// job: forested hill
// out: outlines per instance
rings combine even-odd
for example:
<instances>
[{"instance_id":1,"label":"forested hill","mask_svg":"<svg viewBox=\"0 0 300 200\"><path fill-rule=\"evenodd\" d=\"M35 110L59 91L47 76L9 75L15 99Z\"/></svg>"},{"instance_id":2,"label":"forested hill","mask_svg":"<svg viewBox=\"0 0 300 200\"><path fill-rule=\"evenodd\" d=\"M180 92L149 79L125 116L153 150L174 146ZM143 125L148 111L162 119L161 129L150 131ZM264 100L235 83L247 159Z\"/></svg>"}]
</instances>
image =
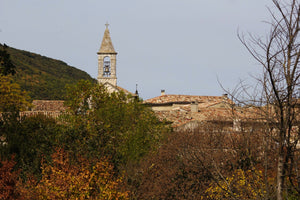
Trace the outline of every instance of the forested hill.
<instances>
[{"instance_id":1,"label":"forested hill","mask_svg":"<svg viewBox=\"0 0 300 200\"><path fill-rule=\"evenodd\" d=\"M7 51L10 55L11 62L16 66L16 73L14 76L17 83L20 84L22 89L28 91L32 99L51 100L63 100L65 95L65 86L68 84L75 84L78 80L83 79L87 80L96 81L87 73L74 67L67 65L65 62L46 57L38 54L16 49L8 46Z\"/></svg>"}]
</instances>

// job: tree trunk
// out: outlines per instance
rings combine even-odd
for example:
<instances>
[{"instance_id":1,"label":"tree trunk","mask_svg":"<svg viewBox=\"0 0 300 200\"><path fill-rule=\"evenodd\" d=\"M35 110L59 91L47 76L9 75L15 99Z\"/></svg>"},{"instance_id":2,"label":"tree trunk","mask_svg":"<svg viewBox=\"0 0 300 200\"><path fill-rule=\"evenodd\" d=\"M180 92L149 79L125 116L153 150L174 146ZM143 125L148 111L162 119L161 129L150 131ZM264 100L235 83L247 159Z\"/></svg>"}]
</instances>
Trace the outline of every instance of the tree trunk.
<instances>
[{"instance_id":1,"label":"tree trunk","mask_svg":"<svg viewBox=\"0 0 300 200\"><path fill-rule=\"evenodd\" d=\"M282 146L279 151L280 151L279 154L278 158L277 175L277 200L281 200L283 199L283 195L282 192L283 194L284 177L284 158Z\"/></svg>"}]
</instances>

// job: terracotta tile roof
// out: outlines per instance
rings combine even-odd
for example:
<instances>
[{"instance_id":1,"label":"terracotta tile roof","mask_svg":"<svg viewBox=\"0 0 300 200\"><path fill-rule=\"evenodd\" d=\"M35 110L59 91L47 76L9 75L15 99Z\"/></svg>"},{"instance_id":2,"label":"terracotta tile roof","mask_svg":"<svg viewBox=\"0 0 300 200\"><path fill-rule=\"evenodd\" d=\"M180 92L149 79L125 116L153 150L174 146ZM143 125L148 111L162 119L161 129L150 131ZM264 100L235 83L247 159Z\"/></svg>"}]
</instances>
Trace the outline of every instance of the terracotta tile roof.
<instances>
[{"instance_id":1,"label":"terracotta tile roof","mask_svg":"<svg viewBox=\"0 0 300 200\"><path fill-rule=\"evenodd\" d=\"M202 104L203 103L207 103L207 106L219 103L224 101L232 103L233 102L229 99L225 97L221 96L202 96L184 95L164 95L160 96L145 100L144 103L149 104L160 104L179 103L186 103L197 102Z\"/></svg>"},{"instance_id":2,"label":"terracotta tile roof","mask_svg":"<svg viewBox=\"0 0 300 200\"><path fill-rule=\"evenodd\" d=\"M64 105L64 101L62 100L33 100L32 104L33 104L32 112L33 111L65 111L66 109L66 107Z\"/></svg>"},{"instance_id":3,"label":"terracotta tile roof","mask_svg":"<svg viewBox=\"0 0 300 200\"><path fill-rule=\"evenodd\" d=\"M170 122L172 122L172 126L176 126L182 123L192 120L192 119L188 112L181 110L173 110L171 111L156 111L155 113L157 117L161 120L166 120Z\"/></svg>"},{"instance_id":4,"label":"terracotta tile roof","mask_svg":"<svg viewBox=\"0 0 300 200\"><path fill-rule=\"evenodd\" d=\"M135 94L119 86L116 86L108 82L107 82L103 84L104 86L114 88L114 90L119 91L123 91L126 95L130 95L129 94L133 96L135 96Z\"/></svg>"},{"instance_id":5,"label":"terracotta tile roof","mask_svg":"<svg viewBox=\"0 0 300 200\"><path fill-rule=\"evenodd\" d=\"M171 122L173 127L176 127L191 121L207 121L215 119L222 120L232 120L232 115L231 111L230 106L226 106L226 108L215 108L216 105L221 104L226 104L230 105L235 104L225 96L204 96L182 95L162 95L157 97L149 99L143 102L151 106L155 106L174 105L170 110L154 110L159 119L163 120L164 119ZM191 102L198 102L198 112L191 112Z\"/></svg>"},{"instance_id":6,"label":"terracotta tile roof","mask_svg":"<svg viewBox=\"0 0 300 200\"><path fill-rule=\"evenodd\" d=\"M168 111L155 111L155 115L156 114L160 120L166 119L168 121L172 122L172 126L175 127L181 126L192 121L204 122L205 121L214 121L231 122L235 119L242 121L248 122L253 121L260 121L262 115L260 109L246 108L238 108L233 110L230 108L211 108L209 107L203 108L198 112L191 112L190 107L188 106L180 106Z\"/></svg>"},{"instance_id":7,"label":"terracotta tile roof","mask_svg":"<svg viewBox=\"0 0 300 200\"><path fill-rule=\"evenodd\" d=\"M132 96L137 96L135 94L119 86L116 86L119 91L122 91L126 94L130 94Z\"/></svg>"}]
</instances>

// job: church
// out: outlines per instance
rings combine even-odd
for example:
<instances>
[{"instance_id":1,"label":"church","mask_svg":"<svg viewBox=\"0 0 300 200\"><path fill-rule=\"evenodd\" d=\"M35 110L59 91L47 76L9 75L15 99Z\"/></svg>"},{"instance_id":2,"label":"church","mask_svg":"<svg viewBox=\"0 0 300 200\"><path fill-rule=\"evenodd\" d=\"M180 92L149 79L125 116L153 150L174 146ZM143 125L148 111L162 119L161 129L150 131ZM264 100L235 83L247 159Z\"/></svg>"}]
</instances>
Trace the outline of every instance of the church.
<instances>
[{"instance_id":1,"label":"church","mask_svg":"<svg viewBox=\"0 0 300 200\"><path fill-rule=\"evenodd\" d=\"M108 27L108 24L106 24L106 28L103 37L101 45L99 51L97 52L98 58L98 75L97 80L99 84L103 84L107 88L108 92L112 93L113 92L118 92L122 91L126 94L131 94L129 95L135 96L136 95L117 85L117 70L116 66L117 62L116 59L117 53L114 48L113 45Z\"/></svg>"},{"instance_id":2,"label":"church","mask_svg":"<svg viewBox=\"0 0 300 200\"><path fill-rule=\"evenodd\" d=\"M145 100L143 103L152 109L159 119L169 121L174 128L185 129L194 129L197 125L199 123L206 121L215 121L227 123L229 127L234 127L236 119L232 115L232 109L235 103L229 99L227 95L215 96L200 96L190 95L168 94L162 89L161 95L156 97ZM110 34L110 32L107 23L106 26L100 47L97 53L98 61L98 74L97 78L98 84L103 84L107 89L107 91L111 93L116 92L123 92L134 97L138 97L138 92L133 93L117 85L117 53L114 48ZM25 115L32 115L36 113L42 112L48 116L57 117L60 113L65 111L63 101L39 100L34 100L33 102L34 108Z\"/></svg>"}]
</instances>

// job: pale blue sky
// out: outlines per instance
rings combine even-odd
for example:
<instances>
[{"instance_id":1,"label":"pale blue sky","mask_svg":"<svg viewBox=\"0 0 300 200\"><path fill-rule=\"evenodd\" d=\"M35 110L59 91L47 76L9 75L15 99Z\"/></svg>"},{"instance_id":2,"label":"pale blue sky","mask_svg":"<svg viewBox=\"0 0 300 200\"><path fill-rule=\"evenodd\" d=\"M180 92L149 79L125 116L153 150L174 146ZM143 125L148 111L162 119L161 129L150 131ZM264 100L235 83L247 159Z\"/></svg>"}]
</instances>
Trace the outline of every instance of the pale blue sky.
<instances>
[{"instance_id":1,"label":"pale blue sky","mask_svg":"<svg viewBox=\"0 0 300 200\"><path fill-rule=\"evenodd\" d=\"M117 67L118 85L134 92L136 82L142 98L146 99L160 95L160 90L165 89L167 94L214 95L222 95L223 92L217 81L217 76L225 88L233 88L240 79L249 78L249 72L253 74L259 72L259 67L239 41L237 35L238 29L243 32L249 32L259 35L265 35L268 30L267 24L261 22L270 19L266 6L271 4L271 0L125 0L0 0L0 42L16 48L29 51L64 61L70 65L85 71L95 78L97 77L97 52L100 46L105 28L104 24L108 21L113 44L118 53L117 60Z\"/></svg>"}]
</instances>

